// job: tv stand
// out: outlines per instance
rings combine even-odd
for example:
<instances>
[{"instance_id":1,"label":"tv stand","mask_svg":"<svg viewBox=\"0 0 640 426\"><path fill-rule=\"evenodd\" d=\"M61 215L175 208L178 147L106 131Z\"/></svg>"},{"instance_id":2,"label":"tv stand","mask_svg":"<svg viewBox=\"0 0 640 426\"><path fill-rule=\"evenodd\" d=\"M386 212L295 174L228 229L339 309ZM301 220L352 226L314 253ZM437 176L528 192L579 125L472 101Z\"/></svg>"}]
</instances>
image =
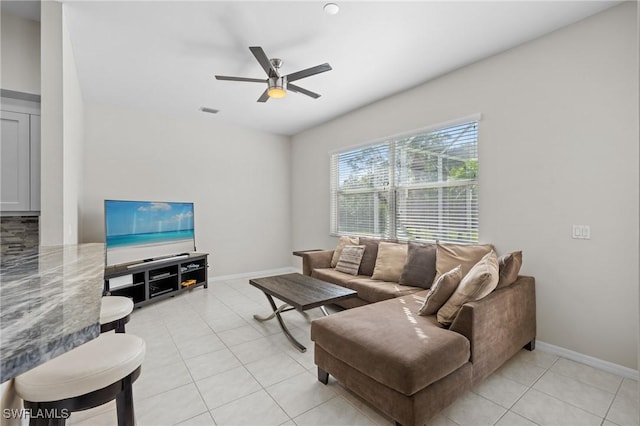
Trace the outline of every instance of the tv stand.
<instances>
[{"instance_id":1,"label":"tv stand","mask_svg":"<svg viewBox=\"0 0 640 426\"><path fill-rule=\"evenodd\" d=\"M107 267L104 274L104 295L113 295L130 297L133 301L136 308L180 293L201 286L208 288L208 253L191 253L162 259L158 259L146 262L138 262Z\"/></svg>"}]
</instances>

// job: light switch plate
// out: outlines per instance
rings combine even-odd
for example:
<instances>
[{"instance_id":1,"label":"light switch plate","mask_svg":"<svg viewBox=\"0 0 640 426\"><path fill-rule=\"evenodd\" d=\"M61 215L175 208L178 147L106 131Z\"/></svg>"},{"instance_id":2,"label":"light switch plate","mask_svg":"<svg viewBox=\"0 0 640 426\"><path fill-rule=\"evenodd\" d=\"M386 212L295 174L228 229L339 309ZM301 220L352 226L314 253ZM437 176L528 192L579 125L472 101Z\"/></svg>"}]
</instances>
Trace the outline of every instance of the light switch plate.
<instances>
[{"instance_id":1,"label":"light switch plate","mask_svg":"<svg viewBox=\"0 0 640 426\"><path fill-rule=\"evenodd\" d=\"M590 239L590 226L588 225L574 225L576 224L572 225L572 238L575 239Z\"/></svg>"}]
</instances>

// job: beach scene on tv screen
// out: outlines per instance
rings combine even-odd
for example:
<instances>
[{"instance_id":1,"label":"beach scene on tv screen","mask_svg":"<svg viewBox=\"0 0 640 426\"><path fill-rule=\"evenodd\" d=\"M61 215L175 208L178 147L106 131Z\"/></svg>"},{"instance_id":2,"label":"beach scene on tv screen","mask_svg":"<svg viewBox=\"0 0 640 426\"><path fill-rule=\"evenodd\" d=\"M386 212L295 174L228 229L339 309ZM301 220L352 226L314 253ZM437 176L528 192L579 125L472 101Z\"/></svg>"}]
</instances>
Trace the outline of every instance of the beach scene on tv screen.
<instances>
[{"instance_id":1,"label":"beach scene on tv screen","mask_svg":"<svg viewBox=\"0 0 640 426\"><path fill-rule=\"evenodd\" d=\"M107 200L105 204L105 226L107 254L107 264L113 264L122 263L188 252L194 250L194 216L193 203L158 202L121 201Z\"/></svg>"}]
</instances>

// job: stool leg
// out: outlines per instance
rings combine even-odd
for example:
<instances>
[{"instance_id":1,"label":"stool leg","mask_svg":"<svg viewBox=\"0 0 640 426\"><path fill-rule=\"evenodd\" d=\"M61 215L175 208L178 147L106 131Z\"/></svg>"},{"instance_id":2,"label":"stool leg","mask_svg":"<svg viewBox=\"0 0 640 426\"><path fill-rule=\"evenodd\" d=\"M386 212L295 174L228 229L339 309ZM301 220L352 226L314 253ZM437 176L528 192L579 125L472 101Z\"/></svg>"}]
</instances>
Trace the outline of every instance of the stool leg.
<instances>
[{"instance_id":1,"label":"stool leg","mask_svg":"<svg viewBox=\"0 0 640 426\"><path fill-rule=\"evenodd\" d=\"M39 403L35 402L24 401L24 408L31 410L31 413L37 415L34 417L30 417L29 422L29 426L65 426L66 422L66 418L62 417L49 417L44 413L47 411L47 407L42 407ZM55 408L52 412L56 414L59 412Z\"/></svg>"},{"instance_id":2,"label":"stool leg","mask_svg":"<svg viewBox=\"0 0 640 426\"><path fill-rule=\"evenodd\" d=\"M129 375L123 379L123 390L117 394L116 398L117 412L118 426L135 426L135 419L133 402L132 391L132 384L131 375Z\"/></svg>"},{"instance_id":3,"label":"stool leg","mask_svg":"<svg viewBox=\"0 0 640 426\"><path fill-rule=\"evenodd\" d=\"M65 426L66 424L66 419L62 418L52 418L54 419L50 419L48 423L48 426Z\"/></svg>"},{"instance_id":4,"label":"stool leg","mask_svg":"<svg viewBox=\"0 0 640 426\"><path fill-rule=\"evenodd\" d=\"M117 321L115 329L115 333L125 333L125 327L126 321L123 320L125 319L123 319L117 320Z\"/></svg>"}]
</instances>

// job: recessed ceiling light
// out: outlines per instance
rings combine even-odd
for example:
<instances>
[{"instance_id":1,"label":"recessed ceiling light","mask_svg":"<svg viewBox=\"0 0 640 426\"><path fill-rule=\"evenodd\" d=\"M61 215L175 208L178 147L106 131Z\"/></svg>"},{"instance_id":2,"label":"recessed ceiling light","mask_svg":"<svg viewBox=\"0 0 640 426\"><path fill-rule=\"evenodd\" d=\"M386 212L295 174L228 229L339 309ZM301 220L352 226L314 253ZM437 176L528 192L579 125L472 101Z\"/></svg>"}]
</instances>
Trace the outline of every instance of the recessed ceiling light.
<instances>
[{"instance_id":1,"label":"recessed ceiling light","mask_svg":"<svg viewBox=\"0 0 640 426\"><path fill-rule=\"evenodd\" d=\"M325 12L326 13L330 15L334 15L338 13L339 11L339 7L337 4L333 3L328 3L324 5L323 9Z\"/></svg>"},{"instance_id":2,"label":"recessed ceiling light","mask_svg":"<svg viewBox=\"0 0 640 426\"><path fill-rule=\"evenodd\" d=\"M207 107L201 107L200 110L201 111L203 112L215 114L219 112L219 110Z\"/></svg>"}]
</instances>

